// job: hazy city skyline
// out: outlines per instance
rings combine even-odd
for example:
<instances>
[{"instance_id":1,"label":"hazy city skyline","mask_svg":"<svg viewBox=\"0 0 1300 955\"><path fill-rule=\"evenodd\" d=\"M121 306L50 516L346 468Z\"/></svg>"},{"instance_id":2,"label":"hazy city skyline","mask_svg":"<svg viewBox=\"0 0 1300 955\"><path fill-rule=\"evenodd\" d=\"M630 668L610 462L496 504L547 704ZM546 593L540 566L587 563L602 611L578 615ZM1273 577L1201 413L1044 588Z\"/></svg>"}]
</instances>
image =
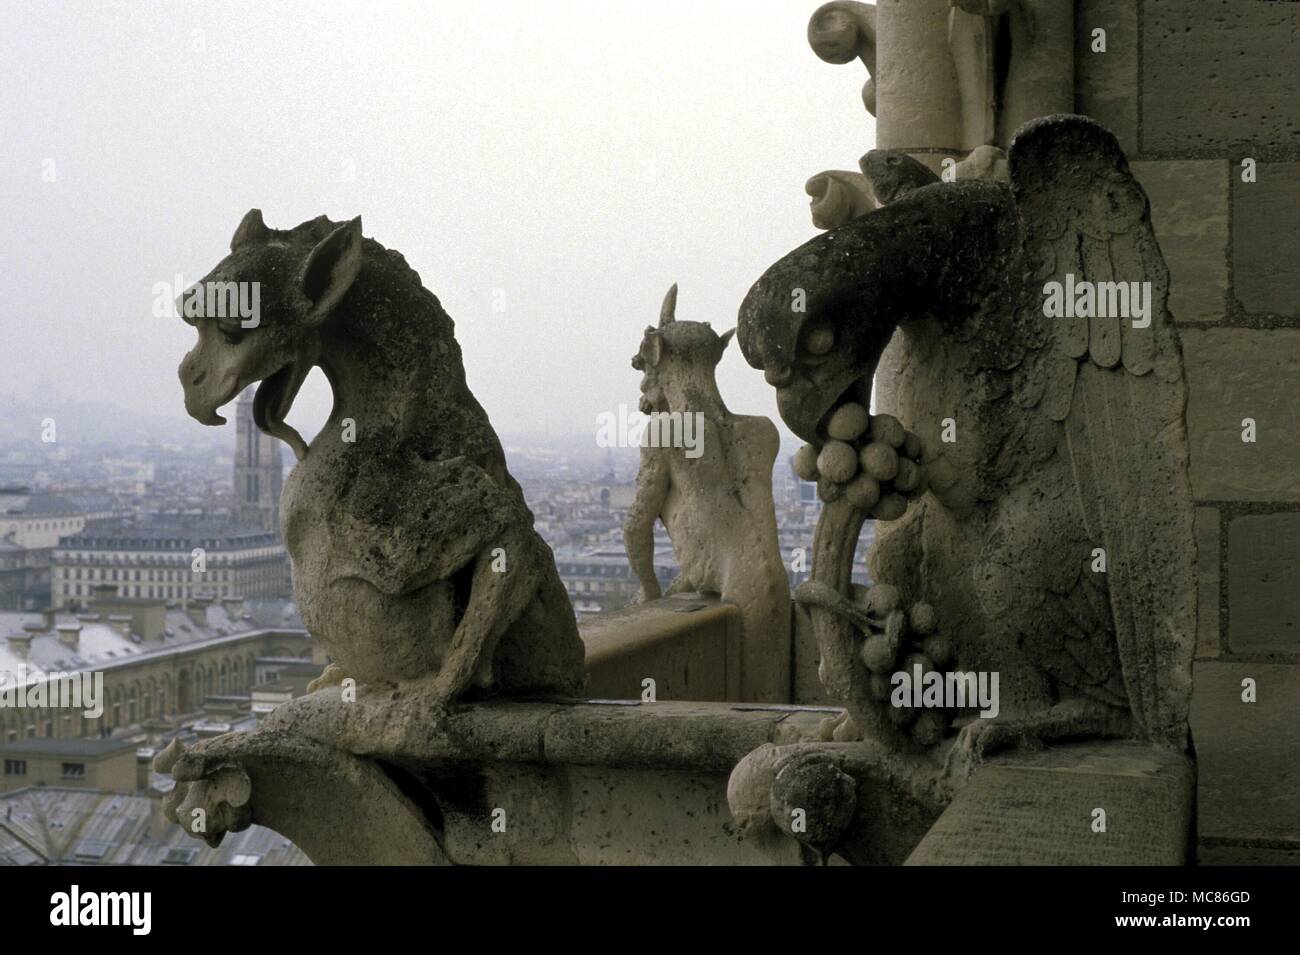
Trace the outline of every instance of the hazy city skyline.
<instances>
[{"instance_id":1,"label":"hazy city skyline","mask_svg":"<svg viewBox=\"0 0 1300 955\"><path fill-rule=\"evenodd\" d=\"M104 400L133 411L180 419L184 415L175 369L194 335L180 320L152 317L155 283L198 280L221 259L244 211L259 206L271 227L287 228L316 215L362 216L366 234L404 254L455 320L471 386L501 433L596 431L596 415L636 401L639 376L628 362L670 283L681 285L679 316L730 329L745 291L777 254L814 235L801 185L829 163L851 170L875 137L858 95L861 66L820 63L805 41L806 8L786 3L534 4L429 4L146 6L127 4L14 9L0 48L10 76L0 93L8 134L0 179L13 220L0 249L9 302L2 391L28 399ZM772 390L732 345L718 370L721 390L734 410L777 417ZM329 412L328 387L317 370L289 420L312 434Z\"/></svg>"}]
</instances>

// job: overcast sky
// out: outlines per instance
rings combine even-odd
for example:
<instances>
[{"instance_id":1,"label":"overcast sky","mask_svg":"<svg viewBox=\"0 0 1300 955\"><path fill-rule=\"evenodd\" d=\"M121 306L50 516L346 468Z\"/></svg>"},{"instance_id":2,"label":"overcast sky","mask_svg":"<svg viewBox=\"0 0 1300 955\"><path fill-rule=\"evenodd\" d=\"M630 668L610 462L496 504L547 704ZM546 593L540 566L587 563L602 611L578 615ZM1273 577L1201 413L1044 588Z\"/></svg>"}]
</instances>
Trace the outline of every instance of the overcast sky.
<instances>
[{"instance_id":1,"label":"overcast sky","mask_svg":"<svg viewBox=\"0 0 1300 955\"><path fill-rule=\"evenodd\" d=\"M813 0L606 0L251 3L45 3L5 0L0 52L0 193L6 220L0 235L0 392L98 398L141 411L184 415L176 367L194 335L180 320L152 317L152 287L179 272L192 283L220 260L244 211L260 206L270 226L284 229L322 213L339 220L362 214L365 234L404 254L455 321L471 385L499 431L595 431L596 414L636 403L639 378L628 362L670 283L680 283L678 317L732 327L744 292L769 263L814 234L802 183L823 168L852 168L874 141L874 126L861 103L862 67L825 65L809 49L804 35ZM772 391L732 345L718 372L722 391L734 411L777 415ZM312 434L329 412L328 386L316 371L289 420Z\"/></svg>"}]
</instances>

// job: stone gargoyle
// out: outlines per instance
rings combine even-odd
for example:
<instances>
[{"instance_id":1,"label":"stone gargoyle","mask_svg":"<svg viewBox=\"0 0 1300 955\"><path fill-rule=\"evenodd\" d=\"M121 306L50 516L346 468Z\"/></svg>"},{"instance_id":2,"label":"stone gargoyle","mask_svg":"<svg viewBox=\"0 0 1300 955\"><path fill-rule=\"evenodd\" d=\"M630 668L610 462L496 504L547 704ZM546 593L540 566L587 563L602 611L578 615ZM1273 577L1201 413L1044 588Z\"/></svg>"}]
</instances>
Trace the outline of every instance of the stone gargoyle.
<instances>
[{"instance_id":1,"label":"stone gargoyle","mask_svg":"<svg viewBox=\"0 0 1300 955\"><path fill-rule=\"evenodd\" d=\"M732 335L730 331L720 336L706 323L675 319L677 288L674 284L663 301L658 327L647 327L632 365L642 373L640 412L649 416L648 439L642 442L635 501L625 521L625 543L631 567L640 580L642 600L661 596L653 565L655 521L663 520L682 570L668 591L714 593L738 606L741 618L740 685L747 701L786 702L789 694L790 600L788 578L779 550L771 477L780 439L774 424L765 417L733 414L725 405L715 379L715 369ZM658 422L685 422L691 416L697 449L675 446Z\"/></svg>"},{"instance_id":2,"label":"stone gargoyle","mask_svg":"<svg viewBox=\"0 0 1300 955\"><path fill-rule=\"evenodd\" d=\"M946 758L951 776L964 779L985 753L1010 745L1074 738L1133 738L1182 752L1187 746L1196 589L1183 370L1179 340L1166 306L1168 274L1150 223L1148 203L1113 135L1083 116L1056 115L1025 124L1009 149L1009 182L963 181L923 186L797 248L768 269L741 304L738 336L744 355L776 388L781 416L810 446L804 468L823 481L824 508L815 537L813 576L795 595L810 608L820 651L822 680L864 734L898 750ZM906 436L900 422L915 432L924 493L881 517L870 562L875 588L856 597L849 580L853 550L870 504L815 471L826 463L849 488L861 469L899 465ZM914 668L1000 675L1000 713L989 720L949 707L928 722L890 703L891 676ZM827 433L864 409L887 345L880 383L893 412L858 439Z\"/></svg>"},{"instance_id":3,"label":"stone gargoyle","mask_svg":"<svg viewBox=\"0 0 1300 955\"><path fill-rule=\"evenodd\" d=\"M452 321L400 254L362 236L360 219L338 223L321 216L289 230L272 230L253 209L234 232L230 253L190 294L200 294L214 283L260 283L260 314L255 325L189 310L199 341L179 365L187 412L203 424L222 424L218 409L255 381L254 420L260 429L289 443L299 459L282 492L282 531L292 563L295 597L309 631L334 660L307 696L284 705L271 722L292 750L294 732L326 748L335 744L331 726L345 719L344 689L370 699L401 701L403 719L428 719L435 731L444 708L463 695L578 694L584 681L584 653L569 600L484 411L468 388ZM230 780L243 752L275 755L264 728L222 740L220 762L203 758L204 743L186 754L171 751L163 762L180 780L169 806L203 805L205 792L244 791ZM319 365L335 393L332 414L309 447L285 419L307 374ZM207 816L245 825L248 819L230 815L228 799ZM385 732L383 710L367 709L375 738ZM206 830L208 840L220 839L220 825Z\"/></svg>"}]
</instances>

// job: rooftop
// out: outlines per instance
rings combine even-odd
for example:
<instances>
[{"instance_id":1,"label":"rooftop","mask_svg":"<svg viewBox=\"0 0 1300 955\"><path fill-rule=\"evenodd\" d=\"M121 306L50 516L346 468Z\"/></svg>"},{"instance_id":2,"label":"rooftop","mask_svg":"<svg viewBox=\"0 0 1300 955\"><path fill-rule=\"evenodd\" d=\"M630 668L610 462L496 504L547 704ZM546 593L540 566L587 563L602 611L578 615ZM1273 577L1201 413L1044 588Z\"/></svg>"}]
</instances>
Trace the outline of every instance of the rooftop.
<instances>
[{"instance_id":1,"label":"rooftop","mask_svg":"<svg viewBox=\"0 0 1300 955\"><path fill-rule=\"evenodd\" d=\"M304 627L295 605L289 600L249 600L226 603L215 601L205 607L194 606L187 610L175 607L165 608L165 629L158 639L145 639L137 634L127 634L98 614L55 613L51 619L39 612L0 611L0 673L26 672L29 682L52 673L104 668L136 658L267 631L304 632ZM7 637L30 637L30 647L25 657L16 651ZM69 646L59 634L60 627L68 633L77 627L75 647Z\"/></svg>"},{"instance_id":2,"label":"rooftop","mask_svg":"<svg viewBox=\"0 0 1300 955\"><path fill-rule=\"evenodd\" d=\"M61 496L43 492L28 492L26 488L0 488L0 515L34 517L74 515L85 512L71 501Z\"/></svg>"},{"instance_id":3,"label":"rooftop","mask_svg":"<svg viewBox=\"0 0 1300 955\"><path fill-rule=\"evenodd\" d=\"M139 744L124 739L102 738L28 738L7 742L0 742L0 752L6 756L15 755L48 756L77 756L89 758L98 758L126 750L134 751Z\"/></svg>"},{"instance_id":4,"label":"rooftop","mask_svg":"<svg viewBox=\"0 0 1300 955\"><path fill-rule=\"evenodd\" d=\"M21 789L0 796L0 865L70 864L75 865L311 865L307 857L288 840L274 831L255 825L246 830L227 834L219 847L214 849L186 834L179 826L159 823L157 796L47 787Z\"/></svg>"},{"instance_id":5,"label":"rooftop","mask_svg":"<svg viewBox=\"0 0 1300 955\"><path fill-rule=\"evenodd\" d=\"M200 546L210 550L234 549L283 545L278 534L255 528L248 528L206 521L202 522L140 525L128 522L105 522L60 539L58 550L125 550L146 549L187 550Z\"/></svg>"}]
</instances>

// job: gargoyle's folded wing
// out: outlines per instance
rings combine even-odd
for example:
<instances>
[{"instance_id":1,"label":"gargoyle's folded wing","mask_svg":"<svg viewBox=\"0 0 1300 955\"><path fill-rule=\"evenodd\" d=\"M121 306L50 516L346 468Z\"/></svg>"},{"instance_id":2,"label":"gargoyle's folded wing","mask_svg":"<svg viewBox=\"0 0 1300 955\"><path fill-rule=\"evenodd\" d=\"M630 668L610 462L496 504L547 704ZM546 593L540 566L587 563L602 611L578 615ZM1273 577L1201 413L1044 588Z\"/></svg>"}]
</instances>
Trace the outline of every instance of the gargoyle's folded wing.
<instances>
[{"instance_id":1,"label":"gargoyle's folded wing","mask_svg":"<svg viewBox=\"0 0 1300 955\"><path fill-rule=\"evenodd\" d=\"M1195 543L1184 412L1187 397L1178 338L1166 309L1168 273L1152 230L1147 201L1114 137L1098 124L1077 115L1041 118L1021 129L1011 147L1009 166L1025 261L1024 327L1041 329L1041 344L1019 377L1017 401L1063 423L1060 449L1070 464L1087 535L1105 550L1108 591L1122 671L1133 715L1141 733L1154 742L1180 749L1186 746L1195 630ZM1075 299L1081 310L1066 306L1071 293L1093 296L1092 315L1085 300ZM1057 304L1073 315L1048 315L1045 306ZM1052 282L1059 283L1061 298L1049 303Z\"/></svg>"}]
</instances>

